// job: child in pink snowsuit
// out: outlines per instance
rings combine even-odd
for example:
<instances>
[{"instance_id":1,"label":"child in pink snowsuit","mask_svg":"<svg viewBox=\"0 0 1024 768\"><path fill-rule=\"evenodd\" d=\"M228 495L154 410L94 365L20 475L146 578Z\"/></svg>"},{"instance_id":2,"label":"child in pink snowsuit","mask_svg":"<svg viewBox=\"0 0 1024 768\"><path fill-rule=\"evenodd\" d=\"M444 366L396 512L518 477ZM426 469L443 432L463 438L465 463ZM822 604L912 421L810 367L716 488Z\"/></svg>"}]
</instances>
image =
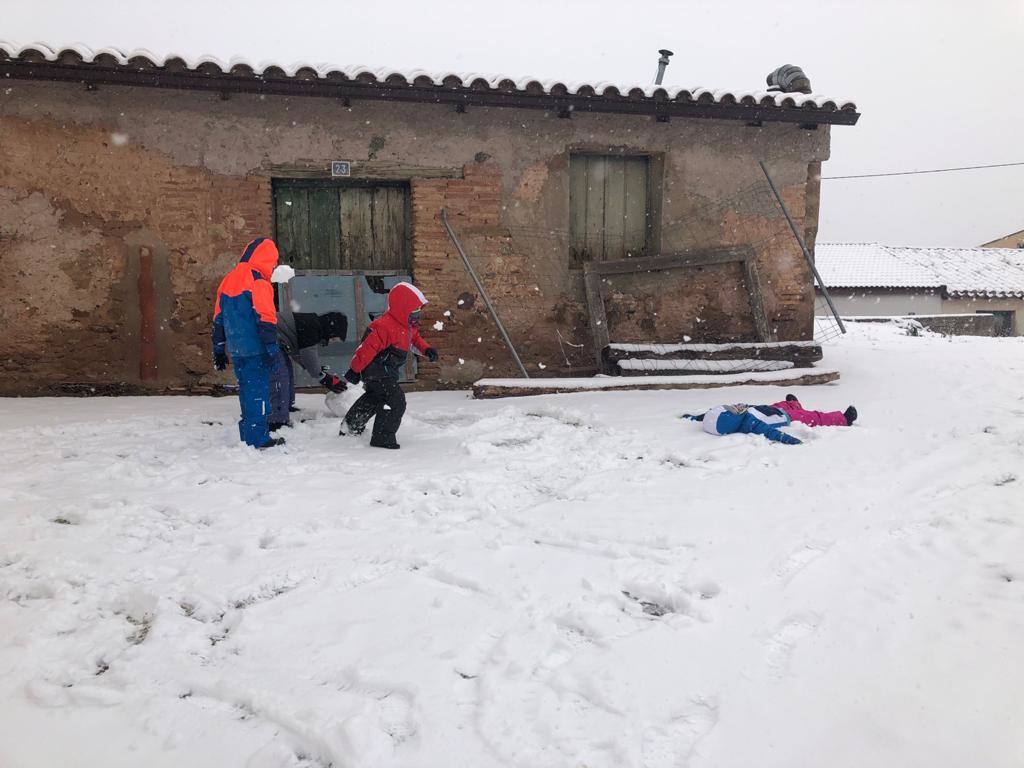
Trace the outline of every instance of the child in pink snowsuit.
<instances>
[{"instance_id":1,"label":"child in pink snowsuit","mask_svg":"<svg viewBox=\"0 0 1024 768\"><path fill-rule=\"evenodd\" d=\"M791 421L803 423L811 427L824 426L850 426L857 417L857 411L853 406L849 406L844 412L836 411L826 412L805 410L794 394L789 394L784 401L773 403L772 407L780 409L790 416Z\"/></svg>"}]
</instances>

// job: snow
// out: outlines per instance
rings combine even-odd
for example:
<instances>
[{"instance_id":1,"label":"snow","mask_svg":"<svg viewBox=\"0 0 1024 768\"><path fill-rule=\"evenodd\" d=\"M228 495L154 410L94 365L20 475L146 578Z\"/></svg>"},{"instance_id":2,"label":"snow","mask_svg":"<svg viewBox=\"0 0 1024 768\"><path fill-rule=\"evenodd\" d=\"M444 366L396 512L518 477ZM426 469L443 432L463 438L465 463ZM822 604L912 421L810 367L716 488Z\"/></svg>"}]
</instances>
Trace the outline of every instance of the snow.
<instances>
[{"instance_id":1,"label":"snow","mask_svg":"<svg viewBox=\"0 0 1024 768\"><path fill-rule=\"evenodd\" d=\"M474 386L508 388L557 388L570 390L583 389L603 390L655 385L690 384L706 384L719 385L723 383L743 384L749 382L768 384L779 381L790 381L797 375L814 375L839 373L835 368L811 368L796 374L791 371L775 371L706 375L686 375L684 379L677 375L656 375L640 377L608 376L569 378L554 378L550 377L527 379L512 379L490 378L478 380ZM732 364L740 361L724 361ZM764 361L751 361L759 363Z\"/></svg>"},{"instance_id":2,"label":"snow","mask_svg":"<svg viewBox=\"0 0 1024 768\"><path fill-rule=\"evenodd\" d=\"M652 371L665 370L716 372L726 373L736 371L779 371L794 368L794 363L790 361L749 359L711 360L698 359L688 360L635 358L617 361L618 367L624 370L648 370Z\"/></svg>"},{"instance_id":3,"label":"snow","mask_svg":"<svg viewBox=\"0 0 1024 768\"><path fill-rule=\"evenodd\" d=\"M687 343L681 344L659 343L652 344L628 343L615 343L609 344L609 348L620 351L635 353L644 352L655 354L665 354L682 351L711 352L741 349L755 350L760 349L788 347L811 347L820 345L819 341L810 340L806 341L774 342L739 342L720 344Z\"/></svg>"},{"instance_id":4,"label":"snow","mask_svg":"<svg viewBox=\"0 0 1024 768\"><path fill-rule=\"evenodd\" d=\"M442 331L444 328L444 322L437 320L432 326L435 331Z\"/></svg>"},{"instance_id":5,"label":"snow","mask_svg":"<svg viewBox=\"0 0 1024 768\"><path fill-rule=\"evenodd\" d=\"M294 268L286 264L279 264L274 270L271 276L271 281L275 283L286 283L295 277L295 272Z\"/></svg>"},{"instance_id":6,"label":"snow","mask_svg":"<svg viewBox=\"0 0 1024 768\"><path fill-rule=\"evenodd\" d=\"M944 288L950 296L1024 297L1024 250L993 248L896 247L872 243L817 243L815 251L816 264L826 285L833 289L867 287Z\"/></svg>"},{"instance_id":7,"label":"snow","mask_svg":"<svg viewBox=\"0 0 1024 768\"><path fill-rule=\"evenodd\" d=\"M260 453L238 445L230 398L0 399L0 765L21 768L60 766L242 768L674 766L1011 768L1023 764L1020 641L1024 627L1024 394L1024 339L909 337L890 324L858 326L826 348L826 361L844 372L840 383L796 390L806 407L833 409L855 403L861 415L854 428L790 428L807 443L790 447L743 435L715 438L677 416L721 402L766 402L785 396L779 387L601 393L476 401L463 392L411 393L399 451L375 451L362 438L340 437L319 396L299 396L310 419L290 430L284 450Z\"/></svg>"}]
</instances>

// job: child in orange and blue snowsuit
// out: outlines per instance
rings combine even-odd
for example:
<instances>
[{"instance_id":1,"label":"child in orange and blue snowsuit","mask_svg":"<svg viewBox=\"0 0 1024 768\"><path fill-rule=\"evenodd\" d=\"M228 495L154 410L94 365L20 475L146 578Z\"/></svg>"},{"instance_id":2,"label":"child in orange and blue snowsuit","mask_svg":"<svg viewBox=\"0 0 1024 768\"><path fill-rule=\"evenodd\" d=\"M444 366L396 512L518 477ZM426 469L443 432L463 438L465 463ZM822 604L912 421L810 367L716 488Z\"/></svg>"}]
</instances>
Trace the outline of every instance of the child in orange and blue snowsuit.
<instances>
[{"instance_id":1,"label":"child in orange and blue snowsuit","mask_svg":"<svg viewBox=\"0 0 1024 768\"><path fill-rule=\"evenodd\" d=\"M344 425L353 434L361 434L370 419L375 419L370 446L398 450L396 435L406 408L406 398L398 382L412 346L434 363L438 358L437 352L424 341L419 333L420 309L428 303L422 292L410 283L400 282L389 291L387 312L371 323L354 355L344 378L354 385L363 380L365 392L352 406L345 416Z\"/></svg>"},{"instance_id":2,"label":"child in orange and blue snowsuit","mask_svg":"<svg viewBox=\"0 0 1024 768\"><path fill-rule=\"evenodd\" d=\"M270 277L279 260L278 250L272 239L258 238L248 244L239 263L222 281L217 292L213 322L213 351L216 370L225 370L230 356L238 383L241 412L239 431L241 440L252 447L265 448L285 443L283 438L271 439L268 428L270 374L278 363L277 319Z\"/></svg>"}]
</instances>

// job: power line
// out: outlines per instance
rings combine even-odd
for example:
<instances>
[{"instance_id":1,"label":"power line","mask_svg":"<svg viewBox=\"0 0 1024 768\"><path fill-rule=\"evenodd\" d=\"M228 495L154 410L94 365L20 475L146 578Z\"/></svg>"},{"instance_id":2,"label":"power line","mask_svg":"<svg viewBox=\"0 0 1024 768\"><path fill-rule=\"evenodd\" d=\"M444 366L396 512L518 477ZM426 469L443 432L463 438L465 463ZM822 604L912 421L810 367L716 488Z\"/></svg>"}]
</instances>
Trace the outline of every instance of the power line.
<instances>
[{"instance_id":1,"label":"power line","mask_svg":"<svg viewBox=\"0 0 1024 768\"><path fill-rule=\"evenodd\" d=\"M822 176L822 180L855 179L928 174L994 168L1010 167L1015 166L1023 166L1024 162L1012 162L1008 163L982 165L911 171L879 173L855 175L833 176Z\"/></svg>"}]
</instances>

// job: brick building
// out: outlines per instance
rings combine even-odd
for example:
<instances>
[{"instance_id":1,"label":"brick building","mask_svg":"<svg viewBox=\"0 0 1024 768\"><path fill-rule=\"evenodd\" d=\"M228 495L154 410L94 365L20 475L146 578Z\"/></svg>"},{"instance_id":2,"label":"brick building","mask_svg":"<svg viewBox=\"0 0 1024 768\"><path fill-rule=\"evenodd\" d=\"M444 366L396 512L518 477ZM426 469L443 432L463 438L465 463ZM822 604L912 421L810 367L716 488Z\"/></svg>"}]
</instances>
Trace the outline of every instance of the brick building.
<instances>
[{"instance_id":1,"label":"brick building","mask_svg":"<svg viewBox=\"0 0 1024 768\"><path fill-rule=\"evenodd\" d=\"M811 274L793 237L777 235L785 225L778 207L764 188L758 160L765 161L810 245L816 232L820 163L828 158L830 125L856 123L855 105L806 94L584 85L306 67L264 69L106 50L25 48L0 42L0 267L7 287L0 322L0 393L204 390L228 380L212 371L209 340L211 301L217 283L252 237L271 234L300 273L345 276L377 275L410 275L430 298L424 333L443 353L439 364L421 366L417 378L428 386L463 386L483 375L514 375L514 363L441 221L444 208L528 369L536 375L584 374L595 370L583 269L584 263L749 244L756 255L766 316L778 341L811 337L814 296ZM618 340L750 339L753 327L738 265L723 263L673 275L652 274L610 296L607 316Z\"/></svg>"}]
</instances>

